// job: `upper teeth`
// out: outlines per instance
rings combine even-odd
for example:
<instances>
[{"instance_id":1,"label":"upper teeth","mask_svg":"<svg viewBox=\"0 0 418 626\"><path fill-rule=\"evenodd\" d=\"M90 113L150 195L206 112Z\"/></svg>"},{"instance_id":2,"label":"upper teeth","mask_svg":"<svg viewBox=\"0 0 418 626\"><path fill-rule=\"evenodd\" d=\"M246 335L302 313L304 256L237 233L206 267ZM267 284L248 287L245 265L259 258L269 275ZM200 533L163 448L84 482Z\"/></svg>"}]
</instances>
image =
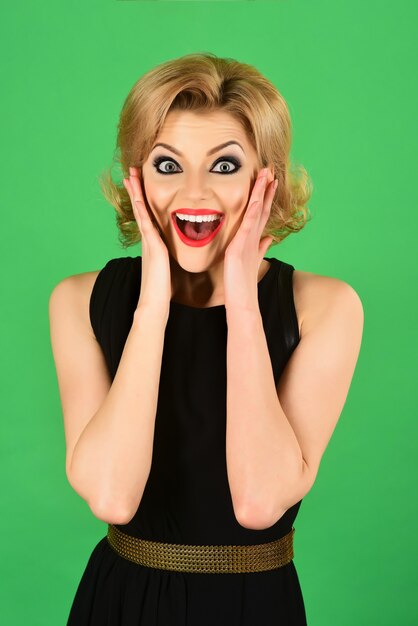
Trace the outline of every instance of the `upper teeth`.
<instances>
[{"instance_id":1,"label":"upper teeth","mask_svg":"<svg viewBox=\"0 0 418 626\"><path fill-rule=\"evenodd\" d=\"M203 215L190 215L178 213L176 213L176 217L177 217L182 220L186 220L194 222L206 222L213 221L217 219L220 219L221 216L219 214Z\"/></svg>"}]
</instances>

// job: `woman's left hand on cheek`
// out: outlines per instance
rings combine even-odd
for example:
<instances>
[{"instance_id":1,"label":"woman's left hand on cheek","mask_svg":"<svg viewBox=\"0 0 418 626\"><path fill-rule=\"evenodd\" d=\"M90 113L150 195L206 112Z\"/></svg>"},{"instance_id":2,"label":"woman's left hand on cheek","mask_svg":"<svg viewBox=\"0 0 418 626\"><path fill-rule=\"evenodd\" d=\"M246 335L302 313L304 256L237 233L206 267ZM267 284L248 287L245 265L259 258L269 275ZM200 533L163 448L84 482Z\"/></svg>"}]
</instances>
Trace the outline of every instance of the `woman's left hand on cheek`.
<instances>
[{"instance_id":1,"label":"woman's left hand on cheek","mask_svg":"<svg viewBox=\"0 0 418 626\"><path fill-rule=\"evenodd\" d=\"M259 310L258 301L258 273L260 264L267 249L273 240L271 236L265 237L260 241L261 236L269 217L271 207L275 192L274 179L269 169L263 177L263 170L260 171L254 186L242 221L235 235L226 249L224 263L224 283L225 305L227 309L233 307Z\"/></svg>"}]
</instances>

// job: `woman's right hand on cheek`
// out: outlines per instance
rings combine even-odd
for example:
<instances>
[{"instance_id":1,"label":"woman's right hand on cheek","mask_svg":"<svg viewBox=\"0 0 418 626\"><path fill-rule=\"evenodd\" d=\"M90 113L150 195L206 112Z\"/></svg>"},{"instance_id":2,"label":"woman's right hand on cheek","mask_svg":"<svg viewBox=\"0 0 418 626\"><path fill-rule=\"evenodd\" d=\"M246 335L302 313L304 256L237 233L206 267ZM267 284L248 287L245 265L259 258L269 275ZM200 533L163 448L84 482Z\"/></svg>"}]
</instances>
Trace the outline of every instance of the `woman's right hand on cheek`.
<instances>
[{"instance_id":1,"label":"woman's right hand on cheek","mask_svg":"<svg viewBox=\"0 0 418 626\"><path fill-rule=\"evenodd\" d=\"M130 177L124 179L123 183L130 196L133 212L141 234L142 248L142 269L140 295L137 306L143 306L168 317L171 295L171 276L168 250L157 229L151 220L145 205L138 168L130 167Z\"/></svg>"}]
</instances>

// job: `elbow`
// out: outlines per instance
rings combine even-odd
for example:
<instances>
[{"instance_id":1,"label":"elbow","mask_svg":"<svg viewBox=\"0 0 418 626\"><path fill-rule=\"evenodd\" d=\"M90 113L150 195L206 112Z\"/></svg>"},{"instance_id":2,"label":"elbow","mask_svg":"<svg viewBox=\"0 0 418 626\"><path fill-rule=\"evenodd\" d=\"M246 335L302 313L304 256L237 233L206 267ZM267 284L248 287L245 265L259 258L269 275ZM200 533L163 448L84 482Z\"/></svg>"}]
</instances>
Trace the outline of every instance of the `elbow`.
<instances>
[{"instance_id":1,"label":"elbow","mask_svg":"<svg viewBox=\"0 0 418 626\"><path fill-rule=\"evenodd\" d=\"M69 466L67 466L66 471L67 478L69 483L74 490L82 499L86 501L94 516L98 519L108 524L127 524L133 517L132 507L128 507L121 504L111 501L107 498L103 497L99 498L90 496L86 491L79 483L76 479L73 472L71 472Z\"/></svg>"},{"instance_id":2,"label":"elbow","mask_svg":"<svg viewBox=\"0 0 418 626\"><path fill-rule=\"evenodd\" d=\"M239 524L246 528L254 530L263 530L272 527L283 517L287 510L302 500L310 490L316 477L306 469L302 472L299 467L298 472L295 472L294 477L291 483L286 485L286 489L281 488L271 495L268 503L264 502L258 503L253 501L235 512L235 516Z\"/></svg>"},{"instance_id":3,"label":"elbow","mask_svg":"<svg viewBox=\"0 0 418 626\"><path fill-rule=\"evenodd\" d=\"M276 519L274 523L267 522L265 518L258 520L252 517L250 518L243 517L238 518L237 516L237 520L240 526L250 530L264 530L274 525L278 520Z\"/></svg>"},{"instance_id":4,"label":"elbow","mask_svg":"<svg viewBox=\"0 0 418 626\"><path fill-rule=\"evenodd\" d=\"M279 520L285 513L287 509L284 509L279 512L281 513L276 513L273 518L267 519L265 515L263 517L257 518L253 516L243 517L237 518L238 523L243 527L252 530L264 530L270 528L276 524Z\"/></svg>"},{"instance_id":5,"label":"elbow","mask_svg":"<svg viewBox=\"0 0 418 626\"><path fill-rule=\"evenodd\" d=\"M87 502L94 516L98 519L108 524L117 524L123 525L129 523L133 516L132 511L126 508L122 508L115 505L110 505L103 502L93 502L95 503Z\"/></svg>"},{"instance_id":6,"label":"elbow","mask_svg":"<svg viewBox=\"0 0 418 626\"><path fill-rule=\"evenodd\" d=\"M283 516L287 509L281 509L278 513L277 508L273 516L268 516L269 512L266 507L260 507L253 504L253 505L241 508L241 509L235 512L236 521L243 527L252 530L263 530L271 527Z\"/></svg>"}]
</instances>

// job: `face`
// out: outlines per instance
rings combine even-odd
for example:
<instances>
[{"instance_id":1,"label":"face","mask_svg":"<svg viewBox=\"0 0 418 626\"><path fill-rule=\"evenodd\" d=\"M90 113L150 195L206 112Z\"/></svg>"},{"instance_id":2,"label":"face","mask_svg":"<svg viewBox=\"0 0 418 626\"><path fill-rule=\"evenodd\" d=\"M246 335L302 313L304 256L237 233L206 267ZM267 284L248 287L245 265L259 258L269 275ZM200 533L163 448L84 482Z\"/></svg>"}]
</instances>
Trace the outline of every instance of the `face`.
<instances>
[{"instance_id":1,"label":"face","mask_svg":"<svg viewBox=\"0 0 418 626\"><path fill-rule=\"evenodd\" d=\"M172 111L167 116L163 127L142 169L142 184L147 207L152 214L170 254L184 270L191 272L201 272L223 259L227 246L235 234L242 220L258 173L261 168L257 155L239 122L229 114L221 111L202 114L186 111ZM185 216L193 214L190 210L207 209L206 215L219 214L215 222L182 220L174 216L181 208ZM213 150L228 141L237 142L220 149ZM173 150L160 146L155 147L160 142L171 146Z\"/></svg>"}]
</instances>

